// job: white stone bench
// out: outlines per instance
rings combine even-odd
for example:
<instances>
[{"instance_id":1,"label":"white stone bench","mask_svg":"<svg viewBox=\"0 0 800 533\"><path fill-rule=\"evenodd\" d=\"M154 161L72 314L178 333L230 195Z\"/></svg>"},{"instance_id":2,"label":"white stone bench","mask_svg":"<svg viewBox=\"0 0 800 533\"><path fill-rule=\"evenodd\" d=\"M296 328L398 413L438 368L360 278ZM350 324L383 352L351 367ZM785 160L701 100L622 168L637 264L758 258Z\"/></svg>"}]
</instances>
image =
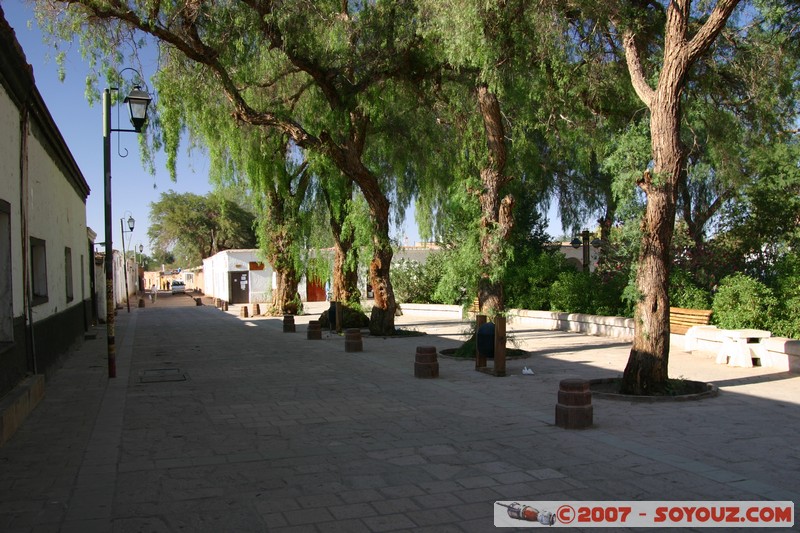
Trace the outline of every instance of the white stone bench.
<instances>
[{"instance_id":1,"label":"white stone bench","mask_svg":"<svg viewBox=\"0 0 800 533\"><path fill-rule=\"evenodd\" d=\"M723 330L713 326L694 326L688 330L684 337L684 349L689 352L707 352L719 356L724 355L727 359L731 344L745 344L744 348L733 349L734 353L739 353L739 358L735 359L737 363L740 357L747 367L745 359L748 354L751 359L758 359L762 367L770 367L789 372L800 373L800 340L791 339L782 337L771 337L768 332L756 333L754 337L745 337L754 331L759 332L763 330ZM740 342L748 338L759 339L759 343L749 342Z\"/></svg>"},{"instance_id":2,"label":"white stone bench","mask_svg":"<svg viewBox=\"0 0 800 533\"><path fill-rule=\"evenodd\" d=\"M777 368L781 370L796 373L800 373L800 340L793 339L782 337L772 337L767 339L763 339L760 344L764 354L768 357L769 365L765 364L765 360L762 358L762 366L768 366Z\"/></svg>"}]
</instances>

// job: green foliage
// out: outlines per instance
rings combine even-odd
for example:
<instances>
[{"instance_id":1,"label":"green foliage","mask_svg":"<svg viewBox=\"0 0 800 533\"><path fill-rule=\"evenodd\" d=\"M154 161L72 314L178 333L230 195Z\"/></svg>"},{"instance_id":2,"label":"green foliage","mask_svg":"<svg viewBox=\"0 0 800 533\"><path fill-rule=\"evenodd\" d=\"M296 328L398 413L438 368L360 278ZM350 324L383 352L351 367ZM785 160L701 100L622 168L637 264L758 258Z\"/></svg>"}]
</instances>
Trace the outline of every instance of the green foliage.
<instances>
[{"instance_id":1,"label":"green foliage","mask_svg":"<svg viewBox=\"0 0 800 533\"><path fill-rule=\"evenodd\" d=\"M800 339L800 253L795 252L782 257L775 266L772 285L779 302L774 315L771 330L773 335Z\"/></svg>"},{"instance_id":2,"label":"green foliage","mask_svg":"<svg viewBox=\"0 0 800 533\"><path fill-rule=\"evenodd\" d=\"M571 272L563 272L559 274L557 279L551 287L550 294L551 310L571 313L586 313L590 314L593 312L592 297L592 283L591 276L582 272L573 271Z\"/></svg>"},{"instance_id":3,"label":"green foliage","mask_svg":"<svg viewBox=\"0 0 800 533\"><path fill-rule=\"evenodd\" d=\"M722 280L713 300L713 312L712 319L715 324L724 329L743 329L747 328L760 329L769 329L773 318L773 313L778 303L771 289L760 282L741 273L737 273Z\"/></svg>"},{"instance_id":4,"label":"green foliage","mask_svg":"<svg viewBox=\"0 0 800 533\"><path fill-rule=\"evenodd\" d=\"M573 270L561 272L550 288L550 310L571 313L581 313L608 316L630 316L630 309L624 304L622 297L628 280L627 273L614 273L598 270L591 273L580 272Z\"/></svg>"},{"instance_id":5,"label":"green foliage","mask_svg":"<svg viewBox=\"0 0 800 533\"><path fill-rule=\"evenodd\" d=\"M551 310L551 287L558 278L560 274L574 272L574 268L566 262L564 254L545 251L541 251L536 254L530 254L525 261L515 261L514 267L510 268L504 284L504 289L508 307L512 308L538 310ZM521 254L514 254L516 259Z\"/></svg>"},{"instance_id":6,"label":"green foliage","mask_svg":"<svg viewBox=\"0 0 800 533\"><path fill-rule=\"evenodd\" d=\"M201 260L223 250L235 248L253 248L255 244L255 235L253 230L254 216L235 203L218 194L211 193L205 196L188 193L179 194L173 191L162 193L159 200L150 204L150 223L148 234L155 258L168 259L164 254L171 253L182 266L201 264Z\"/></svg>"},{"instance_id":7,"label":"green foliage","mask_svg":"<svg viewBox=\"0 0 800 533\"><path fill-rule=\"evenodd\" d=\"M435 297L436 289L443 272L445 254L441 252L432 252L423 264L413 260L405 259L393 261L391 279L398 303L423 303L427 304L440 303Z\"/></svg>"},{"instance_id":8,"label":"green foliage","mask_svg":"<svg viewBox=\"0 0 800 533\"><path fill-rule=\"evenodd\" d=\"M692 278L689 272L685 270L677 268L673 268L670 277L669 297L671 306L692 309L709 309L711 302L711 295L709 291L700 287Z\"/></svg>"}]
</instances>

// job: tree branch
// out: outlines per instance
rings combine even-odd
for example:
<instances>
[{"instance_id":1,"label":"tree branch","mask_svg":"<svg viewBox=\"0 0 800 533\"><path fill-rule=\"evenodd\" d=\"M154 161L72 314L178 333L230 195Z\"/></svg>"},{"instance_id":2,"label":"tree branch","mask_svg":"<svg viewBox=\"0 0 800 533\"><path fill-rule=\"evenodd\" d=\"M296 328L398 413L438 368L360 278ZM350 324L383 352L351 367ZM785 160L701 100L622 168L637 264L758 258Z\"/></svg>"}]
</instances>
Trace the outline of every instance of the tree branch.
<instances>
[{"instance_id":1,"label":"tree branch","mask_svg":"<svg viewBox=\"0 0 800 533\"><path fill-rule=\"evenodd\" d=\"M655 96L655 92L646 81L638 47L635 40L635 34L629 30L625 30L623 37L623 45L625 52L627 65L633 87L638 97L650 108Z\"/></svg>"},{"instance_id":2,"label":"tree branch","mask_svg":"<svg viewBox=\"0 0 800 533\"><path fill-rule=\"evenodd\" d=\"M719 0L709 17L700 29L688 43L687 47L688 59L690 63L694 61L708 49L725 26L732 12L738 4L740 0Z\"/></svg>"}]
</instances>

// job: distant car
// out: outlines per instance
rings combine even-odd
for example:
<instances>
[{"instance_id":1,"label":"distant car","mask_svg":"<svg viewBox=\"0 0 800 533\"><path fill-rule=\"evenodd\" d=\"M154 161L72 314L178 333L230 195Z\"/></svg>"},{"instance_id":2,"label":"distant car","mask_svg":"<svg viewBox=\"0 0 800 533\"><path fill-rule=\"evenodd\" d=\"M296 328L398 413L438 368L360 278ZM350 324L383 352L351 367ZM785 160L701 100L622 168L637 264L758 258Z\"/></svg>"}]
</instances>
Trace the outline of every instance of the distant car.
<instances>
[{"instance_id":1,"label":"distant car","mask_svg":"<svg viewBox=\"0 0 800 533\"><path fill-rule=\"evenodd\" d=\"M172 282L171 287L172 294L184 293L185 291L185 283L182 281L177 281L177 280Z\"/></svg>"}]
</instances>

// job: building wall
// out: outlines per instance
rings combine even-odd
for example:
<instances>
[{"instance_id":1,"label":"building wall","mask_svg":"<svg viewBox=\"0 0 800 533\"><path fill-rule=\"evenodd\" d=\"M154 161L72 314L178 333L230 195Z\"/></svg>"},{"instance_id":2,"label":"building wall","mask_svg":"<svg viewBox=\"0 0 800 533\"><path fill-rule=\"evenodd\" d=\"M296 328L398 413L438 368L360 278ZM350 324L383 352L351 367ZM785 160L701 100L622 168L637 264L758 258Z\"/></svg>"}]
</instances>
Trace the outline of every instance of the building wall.
<instances>
[{"instance_id":1,"label":"building wall","mask_svg":"<svg viewBox=\"0 0 800 533\"><path fill-rule=\"evenodd\" d=\"M10 208L10 236L11 252L10 256L12 280L22 280L22 254L21 239L20 180L19 156L20 150L20 124L19 111L2 85L0 85L0 200L7 202ZM20 283L15 283L17 290L11 290L12 312L12 317L21 317L23 313L23 295Z\"/></svg>"},{"instance_id":2,"label":"building wall","mask_svg":"<svg viewBox=\"0 0 800 533\"><path fill-rule=\"evenodd\" d=\"M32 74L13 32L3 17L0 7L0 232L0 252L2 280L0 286L0 398L17 385L27 373L50 373L57 367L60 360L82 337L89 324L91 304L91 268L85 212L89 188L36 88Z\"/></svg>"},{"instance_id":3,"label":"building wall","mask_svg":"<svg viewBox=\"0 0 800 533\"><path fill-rule=\"evenodd\" d=\"M88 280L87 235L85 208L85 200L78 195L70 183L64 179L56 162L49 156L48 151L41 141L39 127L32 127L33 135L28 144L29 193L28 228L29 236L45 240L48 295L47 302L33 306L33 323L49 318L54 314L75 307L90 297ZM65 247L70 249L72 298L68 298L67 290Z\"/></svg>"},{"instance_id":4,"label":"building wall","mask_svg":"<svg viewBox=\"0 0 800 533\"><path fill-rule=\"evenodd\" d=\"M248 249L244 250L228 250L220 252L209 258L203 259L203 282L204 292L207 296L228 301L230 297L230 272L249 272L249 301L255 303L269 301L274 284L272 267L268 264L264 264L263 270L250 270L250 263L259 263L263 262L259 255L259 251L255 249Z\"/></svg>"}]
</instances>

